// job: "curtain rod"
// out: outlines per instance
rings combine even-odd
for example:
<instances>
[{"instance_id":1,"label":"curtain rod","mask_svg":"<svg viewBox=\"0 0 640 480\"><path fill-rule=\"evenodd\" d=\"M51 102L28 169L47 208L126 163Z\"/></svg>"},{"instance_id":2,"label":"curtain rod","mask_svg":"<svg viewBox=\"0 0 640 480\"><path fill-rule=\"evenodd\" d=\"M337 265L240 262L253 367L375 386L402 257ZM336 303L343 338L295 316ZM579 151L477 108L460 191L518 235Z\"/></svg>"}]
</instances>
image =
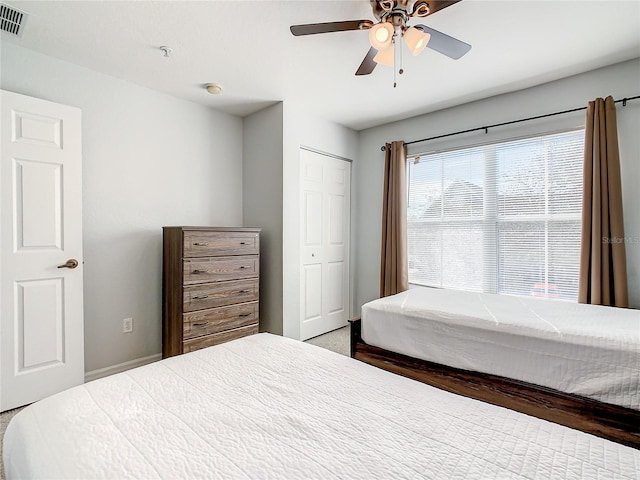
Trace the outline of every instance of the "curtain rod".
<instances>
[{"instance_id":1,"label":"curtain rod","mask_svg":"<svg viewBox=\"0 0 640 480\"><path fill-rule=\"evenodd\" d=\"M541 115L500 123L455 132L437 136L416 140L409 142L405 142L405 145L409 145L457 135L467 133L484 130L487 134L489 128L493 128L523 122L560 115L579 111L587 109L587 106L562 111ZM628 101L640 99L640 95L631 97L627 97L613 101L615 103L622 103L624 107ZM385 146L381 146L381 151L385 151Z\"/></svg>"}]
</instances>

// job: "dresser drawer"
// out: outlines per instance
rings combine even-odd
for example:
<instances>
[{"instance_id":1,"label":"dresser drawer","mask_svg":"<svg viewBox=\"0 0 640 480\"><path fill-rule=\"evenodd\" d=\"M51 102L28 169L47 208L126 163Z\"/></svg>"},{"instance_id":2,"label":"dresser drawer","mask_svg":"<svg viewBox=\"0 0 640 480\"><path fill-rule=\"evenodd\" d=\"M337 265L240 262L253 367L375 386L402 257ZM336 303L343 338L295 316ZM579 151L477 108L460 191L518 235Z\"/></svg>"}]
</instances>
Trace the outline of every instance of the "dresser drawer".
<instances>
[{"instance_id":1,"label":"dresser drawer","mask_svg":"<svg viewBox=\"0 0 640 480\"><path fill-rule=\"evenodd\" d=\"M259 256L230 256L228 257L221 257L199 258L185 259L183 263L183 280L185 285L196 284L219 281L257 277L259 273Z\"/></svg>"},{"instance_id":2,"label":"dresser drawer","mask_svg":"<svg viewBox=\"0 0 640 480\"><path fill-rule=\"evenodd\" d=\"M251 326L239 328L221 333L200 337L183 342L183 352L186 353L211 346L217 345L223 343L250 335L258 333L258 325L253 325Z\"/></svg>"},{"instance_id":3,"label":"dresser drawer","mask_svg":"<svg viewBox=\"0 0 640 480\"><path fill-rule=\"evenodd\" d=\"M184 231L184 257L218 256L239 255L257 255L259 252L259 234L254 232L218 232L196 231Z\"/></svg>"},{"instance_id":4,"label":"dresser drawer","mask_svg":"<svg viewBox=\"0 0 640 480\"><path fill-rule=\"evenodd\" d=\"M248 302L257 301L259 297L259 278L253 278L245 280L238 280L197 285L184 287L183 296L183 312L188 312L205 309Z\"/></svg>"},{"instance_id":5,"label":"dresser drawer","mask_svg":"<svg viewBox=\"0 0 640 480\"><path fill-rule=\"evenodd\" d=\"M183 339L188 339L225 331L258 323L258 302L248 303L197 311L189 313L183 315Z\"/></svg>"}]
</instances>

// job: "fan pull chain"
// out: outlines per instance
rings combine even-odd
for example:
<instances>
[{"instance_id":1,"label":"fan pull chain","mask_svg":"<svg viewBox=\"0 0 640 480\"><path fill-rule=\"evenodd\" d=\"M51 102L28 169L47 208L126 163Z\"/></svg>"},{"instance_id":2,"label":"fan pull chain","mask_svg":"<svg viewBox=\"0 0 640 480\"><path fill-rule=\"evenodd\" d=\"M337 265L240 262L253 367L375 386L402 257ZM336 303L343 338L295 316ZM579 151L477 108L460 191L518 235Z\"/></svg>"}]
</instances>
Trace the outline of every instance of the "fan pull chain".
<instances>
[{"instance_id":1,"label":"fan pull chain","mask_svg":"<svg viewBox=\"0 0 640 480\"><path fill-rule=\"evenodd\" d=\"M394 83L393 85L395 89L397 86L397 74L402 75L404 72L403 65L402 44L396 44L397 33L394 33L393 39L392 39L394 51L394 67L393 65L394 73ZM396 63L399 63L399 69L396 69Z\"/></svg>"},{"instance_id":2,"label":"fan pull chain","mask_svg":"<svg viewBox=\"0 0 640 480\"><path fill-rule=\"evenodd\" d=\"M395 42L397 33L396 35L395 32L392 40L394 52L394 64L393 68L394 74L394 80L393 87L396 88L397 86L396 63L398 55L398 51L396 41Z\"/></svg>"},{"instance_id":3,"label":"fan pull chain","mask_svg":"<svg viewBox=\"0 0 640 480\"><path fill-rule=\"evenodd\" d=\"M404 73L403 66L402 42L400 42L399 54L400 58L400 67L398 72L401 76Z\"/></svg>"}]
</instances>

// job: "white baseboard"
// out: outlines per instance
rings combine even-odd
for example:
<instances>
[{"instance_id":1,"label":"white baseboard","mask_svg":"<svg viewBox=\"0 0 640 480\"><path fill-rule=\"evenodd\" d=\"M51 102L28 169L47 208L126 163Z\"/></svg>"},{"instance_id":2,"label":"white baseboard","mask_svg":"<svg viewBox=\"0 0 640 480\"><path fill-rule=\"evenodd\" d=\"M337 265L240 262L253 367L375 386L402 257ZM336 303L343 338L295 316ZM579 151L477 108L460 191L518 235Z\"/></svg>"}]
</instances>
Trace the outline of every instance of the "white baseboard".
<instances>
[{"instance_id":1,"label":"white baseboard","mask_svg":"<svg viewBox=\"0 0 640 480\"><path fill-rule=\"evenodd\" d=\"M160 353L136 359L115 365L91 371L85 373L85 383L94 380L121 372L161 360L162 355Z\"/></svg>"}]
</instances>

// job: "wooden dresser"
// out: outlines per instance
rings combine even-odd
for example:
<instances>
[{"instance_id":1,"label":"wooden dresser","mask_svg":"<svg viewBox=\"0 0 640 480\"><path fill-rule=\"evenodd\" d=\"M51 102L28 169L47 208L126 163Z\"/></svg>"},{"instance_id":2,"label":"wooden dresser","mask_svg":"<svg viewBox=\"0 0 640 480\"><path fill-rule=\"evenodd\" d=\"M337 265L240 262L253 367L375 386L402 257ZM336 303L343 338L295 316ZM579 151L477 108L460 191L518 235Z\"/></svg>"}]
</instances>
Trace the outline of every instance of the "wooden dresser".
<instances>
[{"instance_id":1,"label":"wooden dresser","mask_svg":"<svg viewBox=\"0 0 640 480\"><path fill-rule=\"evenodd\" d=\"M163 358L180 354L222 343L258 332L259 312L259 228L197 227L163 227Z\"/></svg>"}]
</instances>

